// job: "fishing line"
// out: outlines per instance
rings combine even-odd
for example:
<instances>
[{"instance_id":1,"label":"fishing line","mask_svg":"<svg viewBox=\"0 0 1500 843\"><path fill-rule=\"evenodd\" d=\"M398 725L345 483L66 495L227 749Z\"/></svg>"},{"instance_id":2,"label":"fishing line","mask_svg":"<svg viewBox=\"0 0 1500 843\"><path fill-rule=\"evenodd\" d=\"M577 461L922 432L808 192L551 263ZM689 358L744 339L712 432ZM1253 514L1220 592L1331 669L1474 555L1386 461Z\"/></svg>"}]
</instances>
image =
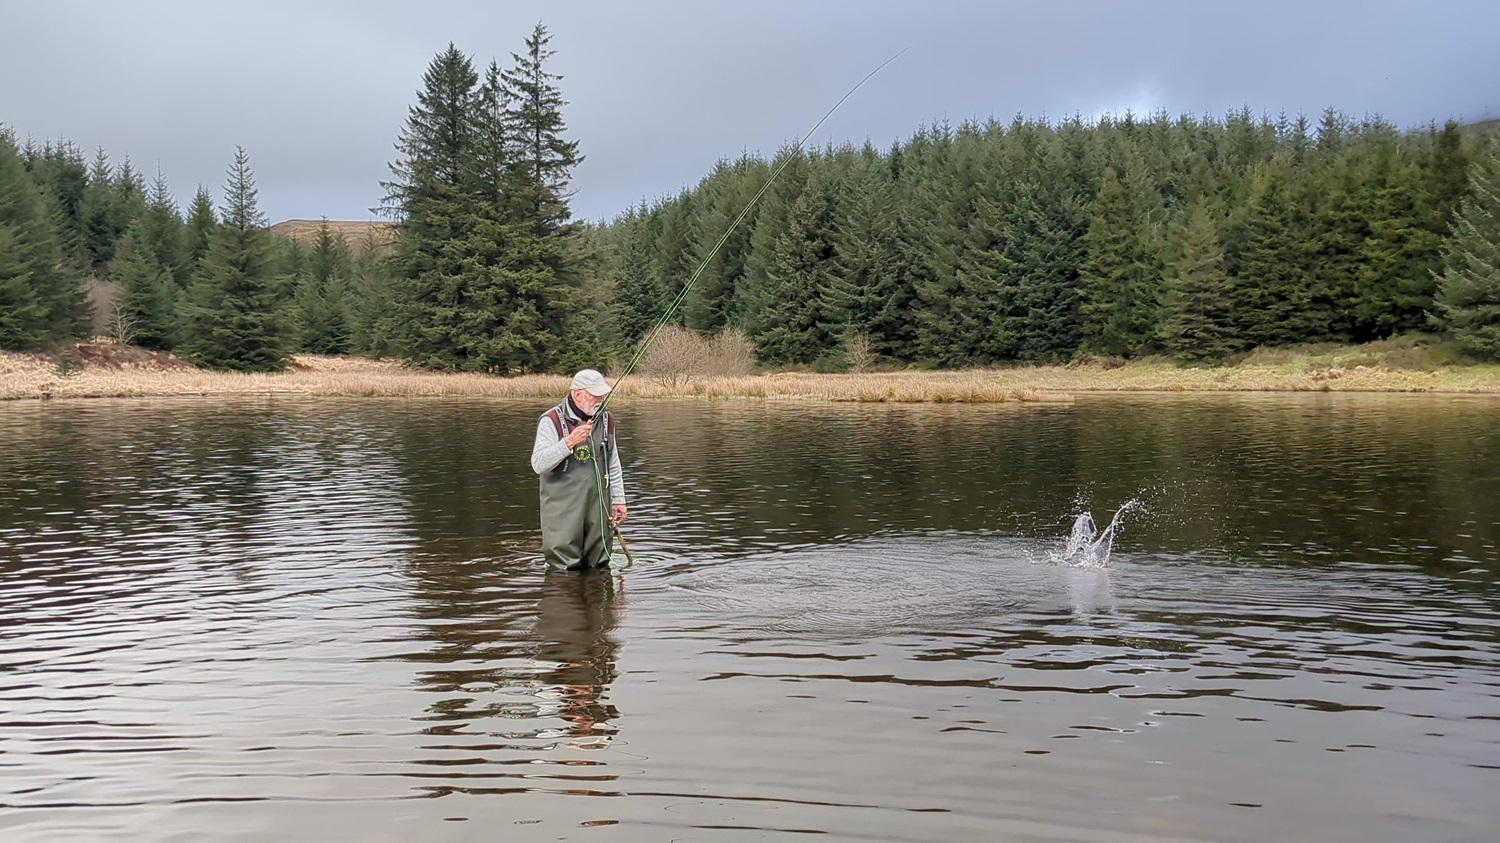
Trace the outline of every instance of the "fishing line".
<instances>
[{"instance_id":1,"label":"fishing line","mask_svg":"<svg viewBox=\"0 0 1500 843\"><path fill-rule=\"evenodd\" d=\"M616 389L633 371L660 331L670 322L686 299L691 289L706 268L738 227L791 161L792 155L788 153L761 188L732 222L707 256L700 263L687 282L658 322L646 335L646 339L637 350L624 372L615 382ZM911 48L907 47L887 59L864 77L837 101L802 138L793 145L793 152L799 152L803 145L841 105L863 86L868 80ZM602 413L613 396L613 390L601 405L597 413Z\"/></svg>"},{"instance_id":2,"label":"fishing line","mask_svg":"<svg viewBox=\"0 0 1500 843\"><path fill-rule=\"evenodd\" d=\"M615 390L632 373L661 330L673 319L699 277L761 198L770 188L793 158L792 154L787 154L754 196L734 219L706 257L702 260L671 304L649 332L620 377L615 380ZM793 145L793 152L799 152L808 139L827 121L837 109L871 78L911 48L907 47L893 55L867 74L835 103L802 138ZM607 556L612 556L613 545L611 531L622 540L605 504L603 473L608 472L608 467L600 465L601 460L597 451L592 462L602 521L606 526L605 540ZM613 389L605 397L590 419L607 420L608 403L615 393ZM592 434L588 440L592 450Z\"/></svg>"}]
</instances>

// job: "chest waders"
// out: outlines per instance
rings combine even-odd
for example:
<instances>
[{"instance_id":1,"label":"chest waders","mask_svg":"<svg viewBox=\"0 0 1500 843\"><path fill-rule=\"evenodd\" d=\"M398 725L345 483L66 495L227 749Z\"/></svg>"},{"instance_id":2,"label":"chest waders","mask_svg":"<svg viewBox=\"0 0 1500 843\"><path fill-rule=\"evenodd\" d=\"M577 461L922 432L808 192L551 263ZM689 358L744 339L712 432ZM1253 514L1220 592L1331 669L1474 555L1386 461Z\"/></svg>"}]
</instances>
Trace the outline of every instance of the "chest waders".
<instances>
[{"instance_id":1,"label":"chest waders","mask_svg":"<svg viewBox=\"0 0 1500 843\"><path fill-rule=\"evenodd\" d=\"M611 501L607 474L616 449L613 415L606 412L596 422L587 440L573 449L569 456L540 477L540 510L545 562L553 568L568 570L609 567L612 551L612 533L609 521ZM581 423L571 419L564 403L546 413L562 439Z\"/></svg>"}]
</instances>

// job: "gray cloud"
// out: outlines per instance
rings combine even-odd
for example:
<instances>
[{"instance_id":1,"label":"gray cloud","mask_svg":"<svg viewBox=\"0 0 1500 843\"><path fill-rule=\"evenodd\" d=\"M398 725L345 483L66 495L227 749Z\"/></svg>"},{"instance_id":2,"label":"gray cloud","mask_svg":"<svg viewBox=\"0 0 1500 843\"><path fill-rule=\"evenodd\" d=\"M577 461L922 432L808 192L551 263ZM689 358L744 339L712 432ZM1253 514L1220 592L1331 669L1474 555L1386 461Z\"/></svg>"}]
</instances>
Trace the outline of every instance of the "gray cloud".
<instances>
[{"instance_id":1,"label":"gray cloud","mask_svg":"<svg viewBox=\"0 0 1500 843\"><path fill-rule=\"evenodd\" d=\"M575 212L593 220L694 183L719 158L746 150L768 152L800 135L858 79L898 49L912 48L844 105L812 141L891 143L936 120L1156 110L1218 115L1237 107L1315 115L1328 105L1356 114L1379 113L1405 127L1448 118L1485 119L1500 109L1500 53L1489 44L1500 23L1500 5L1487 2L1296 2L1054 2L832 0L735 3L652 0L559 5L537 2L403 2L101 2L10 0L0 10L0 121L35 139L65 137L163 173L184 200L200 182L217 192L236 143L249 150L267 217L363 219L378 201L395 140L430 58L452 41L483 66L493 57L505 65L538 19L554 33L552 70L563 74L569 129L587 157L575 174Z\"/></svg>"}]
</instances>

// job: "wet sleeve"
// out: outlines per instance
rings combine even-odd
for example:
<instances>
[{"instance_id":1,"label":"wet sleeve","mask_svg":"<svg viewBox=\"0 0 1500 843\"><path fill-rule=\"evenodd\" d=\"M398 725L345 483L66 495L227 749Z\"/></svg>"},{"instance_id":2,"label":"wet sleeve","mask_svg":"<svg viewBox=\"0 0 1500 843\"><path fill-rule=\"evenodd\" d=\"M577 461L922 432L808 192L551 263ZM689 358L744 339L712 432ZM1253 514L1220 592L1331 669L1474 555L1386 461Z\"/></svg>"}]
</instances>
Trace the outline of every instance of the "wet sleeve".
<instances>
[{"instance_id":1,"label":"wet sleeve","mask_svg":"<svg viewBox=\"0 0 1500 843\"><path fill-rule=\"evenodd\" d=\"M566 444L558 435L555 427L549 418L544 415L538 422L531 462L534 472L540 475L553 468L565 459L571 451Z\"/></svg>"}]
</instances>

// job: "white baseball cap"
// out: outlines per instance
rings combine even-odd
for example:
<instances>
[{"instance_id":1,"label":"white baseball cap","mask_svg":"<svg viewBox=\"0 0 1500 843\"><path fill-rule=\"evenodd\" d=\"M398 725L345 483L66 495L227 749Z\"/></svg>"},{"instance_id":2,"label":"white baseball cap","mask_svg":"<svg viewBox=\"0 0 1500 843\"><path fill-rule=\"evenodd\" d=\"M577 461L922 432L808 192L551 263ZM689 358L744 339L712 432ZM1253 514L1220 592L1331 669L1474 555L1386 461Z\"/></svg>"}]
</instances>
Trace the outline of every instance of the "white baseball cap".
<instances>
[{"instance_id":1,"label":"white baseball cap","mask_svg":"<svg viewBox=\"0 0 1500 843\"><path fill-rule=\"evenodd\" d=\"M597 397L608 395L612 390L602 374L594 369L585 369L576 373L572 380L570 390L582 389Z\"/></svg>"}]
</instances>

